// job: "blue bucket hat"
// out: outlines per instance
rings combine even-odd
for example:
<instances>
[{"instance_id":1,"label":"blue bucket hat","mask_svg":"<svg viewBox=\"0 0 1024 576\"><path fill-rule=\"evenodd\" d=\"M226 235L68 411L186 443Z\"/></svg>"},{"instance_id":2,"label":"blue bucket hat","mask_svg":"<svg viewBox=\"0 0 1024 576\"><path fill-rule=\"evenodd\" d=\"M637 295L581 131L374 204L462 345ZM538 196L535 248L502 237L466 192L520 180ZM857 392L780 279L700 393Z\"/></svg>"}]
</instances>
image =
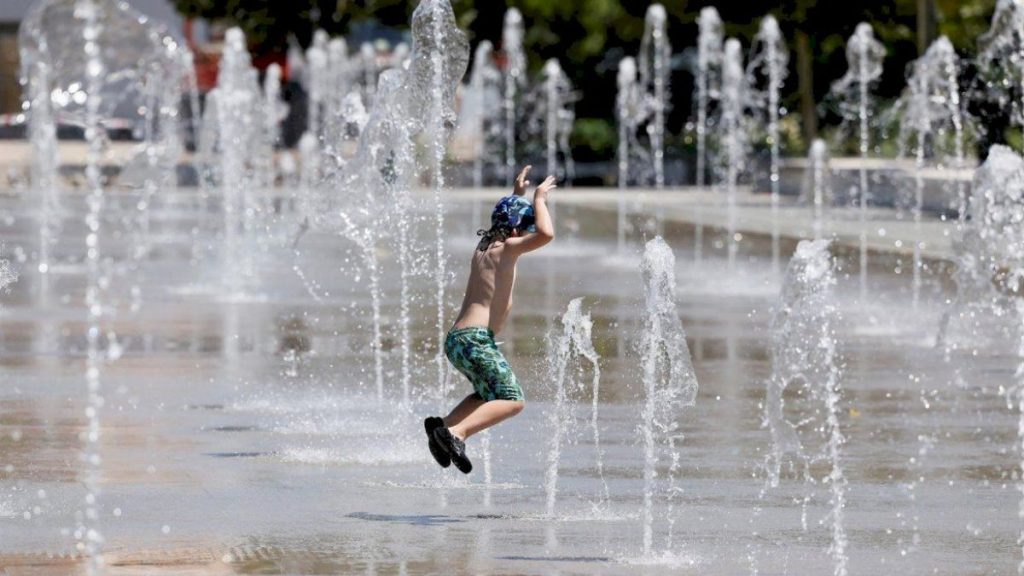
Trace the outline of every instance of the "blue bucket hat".
<instances>
[{"instance_id":1,"label":"blue bucket hat","mask_svg":"<svg viewBox=\"0 0 1024 576\"><path fill-rule=\"evenodd\" d=\"M534 208L531 203L522 196L510 195L499 200L494 209L491 216L492 226L506 226L512 229L518 229L532 232L536 232Z\"/></svg>"}]
</instances>

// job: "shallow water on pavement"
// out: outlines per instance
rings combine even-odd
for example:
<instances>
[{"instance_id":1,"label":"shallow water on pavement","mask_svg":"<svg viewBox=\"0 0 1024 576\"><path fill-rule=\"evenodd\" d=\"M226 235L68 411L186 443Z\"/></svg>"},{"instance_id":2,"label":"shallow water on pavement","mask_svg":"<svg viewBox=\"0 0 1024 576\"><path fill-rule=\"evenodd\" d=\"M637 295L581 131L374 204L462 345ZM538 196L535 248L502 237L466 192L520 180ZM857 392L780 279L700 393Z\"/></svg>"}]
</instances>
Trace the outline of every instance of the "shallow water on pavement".
<instances>
[{"instance_id":1,"label":"shallow water on pavement","mask_svg":"<svg viewBox=\"0 0 1024 576\"><path fill-rule=\"evenodd\" d=\"M664 521L655 525L655 557L641 558L642 454L637 434L641 389L635 356L642 295L639 271L640 233L631 234L628 252L616 254L615 215L567 203L557 207L559 237L552 246L522 259L513 314L499 341L525 388L528 409L490 434L492 482L485 483L480 440L468 444L478 470L468 477L436 467L426 449L420 420L445 409L471 389L454 373L454 392L442 401L433 362L436 352L429 210L416 228L413 318L414 404L400 405L396 244L382 242L385 401L377 401L369 342L369 300L357 250L341 237L310 232L292 249L287 214L249 247L259 276L243 294L224 294L216 211L184 190L165 196L154 212L152 250L138 263L127 256L139 240L112 201L102 249L112 256L109 325L124 352L101 370L105 402L102 410L100 528L111 572L228 573L820 574L830 572L827 486L818 485L804 504L805 488L795 474L785 475L779 488L764 492L764 461L769 439L761 424L765 380L771 372L767 327L780 287L761 239L745 238L739 271L726 270L722 238L708 232L704 262L695 266L689 228L667 224L666 236L677 255L678 303L701 385L697 405L680 414L682 460L671 548ZM1017 417L999 391L1012 383L1017 360L1006 352L985 349L945 361L933 345L949 280L931 275L921 308L910 308L909 274L886 273L876 265L870 303L856 304L856 261L842 261L840 345L844 360L841 424L848 439L842 458L849 484L845 514L851 574L1007 574L1019 561ZM16 261L22 277L0 301L0 564L10 571L77 572L74 532L84 497L81 432L85 423L83 226L66 218L47 287L33 269L37 215L24 200L3 197L3 256ZM544 484L552 391L544 379L545 336L573 297L581 297L594 319L594 344L602 359L600 429L609 502L602 504L586 399L581 400L570 445L563 449L555 516L546 516ZM453 200L447 207L448 318L457 310L483 203Z\"/></svg>"}]
</instances>

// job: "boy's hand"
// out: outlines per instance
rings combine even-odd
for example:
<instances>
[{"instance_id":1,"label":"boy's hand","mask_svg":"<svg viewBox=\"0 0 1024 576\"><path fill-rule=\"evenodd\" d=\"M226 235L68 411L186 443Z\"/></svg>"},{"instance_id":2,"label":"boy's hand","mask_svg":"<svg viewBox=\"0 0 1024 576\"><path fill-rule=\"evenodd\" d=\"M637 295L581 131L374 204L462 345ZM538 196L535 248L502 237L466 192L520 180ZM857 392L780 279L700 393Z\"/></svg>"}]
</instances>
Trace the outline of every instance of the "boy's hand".
<instances>
[{"instance_id":1,"label":"boy's hand","mask_svg":"<svg viewBox=\"0 0 1024 576\"><path fill-rule=\"evenodd\" d=\"M514 182L514 195L519 196L524 196L530 183L526 178L532 167L531 165L526 165L516 178Z\"/></svg>"},{"instance_id":2,"label":"boy's hand","mask_svg":"<svg viewBox=\"0 0 1024 576\"><path fill-rule=\"evenodd\" d=\"M548 193L557 187L555 177L550 175L536 188L534 196L534 202L538 199L547 199Z\"/></svg>"}]
</instances>

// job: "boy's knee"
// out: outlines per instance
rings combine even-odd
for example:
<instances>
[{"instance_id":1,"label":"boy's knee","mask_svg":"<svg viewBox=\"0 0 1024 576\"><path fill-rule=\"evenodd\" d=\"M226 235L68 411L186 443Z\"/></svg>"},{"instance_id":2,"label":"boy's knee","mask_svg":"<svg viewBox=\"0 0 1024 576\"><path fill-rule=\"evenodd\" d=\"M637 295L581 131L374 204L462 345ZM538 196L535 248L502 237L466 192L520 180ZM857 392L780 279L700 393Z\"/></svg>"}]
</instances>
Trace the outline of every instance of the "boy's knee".
<instances>
[{"instance_id":1,"label":"boy's knee","mask_svg":"<svg viewBox=\"0 0 1024 576\"><path fill-rule=\"evenodd\" d=\"M514 402L512 406L512 414L515 415L519 414L523 410L525 406L525 402L521 400Z\"/></svg>"}]
</instances>

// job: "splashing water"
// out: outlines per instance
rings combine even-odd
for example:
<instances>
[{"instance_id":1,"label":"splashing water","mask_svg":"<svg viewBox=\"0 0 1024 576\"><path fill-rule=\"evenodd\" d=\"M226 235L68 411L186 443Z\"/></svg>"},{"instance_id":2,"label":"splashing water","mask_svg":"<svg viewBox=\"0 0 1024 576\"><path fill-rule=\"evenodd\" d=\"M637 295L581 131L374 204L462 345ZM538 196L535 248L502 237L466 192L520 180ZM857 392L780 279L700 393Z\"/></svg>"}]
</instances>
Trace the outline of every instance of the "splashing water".
<instances>
[{"instance_id":1,"label":"splashing water","mask_svg":"<svg viewBox=\"0 0 1024 576\"><path fill-rule=\"evenodd\" d=\"M958 82L958 58L949 40L941 36L929 48L923 56L913 63L905 91L897 105L897 110L902 112L899 133L900 156L908 156L912 151L915 160L914 177L914 200L912 206L915 238L920 239L924 196L924 182L923 171L926 165L926 155L941 166L945 158L952 157L956 167L961 167L964 158L963 141L963 115L960 102L960 90ZM920 300L922 264L921 250L923 241L917 239L914 243L913 258L912 303L916 309ZM966 193L963 186L959 184L959 220L963 220L966 204ZM952 135L952 145L948 144Z\"/></svg>"},{"instance_id":2,"label":"splashing water","mask_svg":"<svg viewBox=\"0 0 1024 576\"><path fill-rule=\"evenodd\" d=\"M573 171L573 165L569 141L575 117L572 105L574 99L572 86L556 59L551 59L546 62L541 74L542 79L535 93L529 96L533 104L528 126L530 132L542 134L545 147L546 172L561 180L570 179Z\"/></svg>"},{"instance_id":3,"label":"splashing water","mask_svg":"<svg viewBox=\"0 0 1024 576\"><path fill-rule=\"evenodd\" d=\"M383 220L386 216L379 209L377 202L389 200L397 206L400 214L405 203L401 199L408 193L410 180L414 171L409 120L405 117L400 95L406 75L396 70L388 70L380 75L374 107L360 142L360 148L354 161L348 164L357 170L344 174L352 189L361 191L361 196L356 199L362 203L363 209L355 208L351 214L344 213L341 227L328 222L328 227L350 240L359 247L367 277L371 303L371 347L375 388L378 400L384 399L384 382L380 276L381 268L376 246L386 232ZM384 198L377 198L380 191L384 191ZM329 199L323 198L320 203L327 203Z\"/></svg>"},{"instance_id":4,"label":"splashing water","mask_svg":"<svg viewBox=\"0 0 1024 576\"><path fill-rule=\"evenodd\" d=\"M264 180L261 184L269 188L274 184L277 178L277 169L274 163L275 150L281 145L281 123L288 114L288 105L281 100L281 91L282 71L278 63L271 63L267 69L263 84L263 102L265 109L262 144L263 150L261 154L264 160Z\"/></svg>"},{"instance_id":5,"label":"splashing water","mask_svg":"<svg viewBox=\"0 0 1024 576\"><path fill-rule=\"evenodd\" d=\"M368 121L368 114L360 95L358 92L354 91L349 93L343 98L340 110L340 117L342 121L342 132L345 140L357 140Z\"/></svg>"},{"instance_id":6,"label":"splashing water","mask_svg":"<svg viewBox=\"0 0 1024 576\"><path fill-rule=\"evenodd\" d=\"M871 148L870 132L871 88L882 76L885 47L875 38L871 24L859 23L848 41L846 51L848 70L844 76L833 84L831 91L840 99L840 110L845 122L857 121L860 160L858 197L860 233L860 294L863 301L867 296L868 259L867 238L867 208L870 195L866 162Z\"/></svg>"},{"instance_id":7,"label":"splashing water","mask_svg":"<svg viewBox=\"0 0 1024 576\"><path fill-rule=\"evenodd\" d=\"M244 33L238 28L230 28L225 35L225 45L216 87L207 97L207 115L204 119L204 135L201 144L205 157L219 151L219 165L213 171L218 175L223 193L223 206L225 233L225 284L231 294L242 293L255 273L251 250L243 250L243 237L239 237L239 232L248 233L254 230L257 207L255 202L252 167L259 163L254 154L259 148L248 143L260 141L260 133L263 127L259 121L262 105L256 71L246 48Z\"/></svg>"},{"instance_id":8,"label":"splashing water","mask_svg":"<svg viewBox=\"0 0 1024 576\"><path fill-rule=\"evenodd\" d=\"M650 140L650 156L652 161L655 189L662 189L665 183L664 166L665 117L670 99L669 92L671 48L666 29L667 15L664 7L660 4L651 4L645 13L645 24L637 64L640 75L640 82L647 106L650 110L650 122L647 130Z\"/></svg>"},{"instance_id":9,"label":"splashing water","mask_svg":"<svg viewBox=\"0 0 1024 576\"><path fill-rule=\"evenodd\" d=\"M354 137L347 124L349 120L346 109L355 100L362 107L361 95L357 90L353 91L352 64L349 59L347 45L343 38L331 38L327 44L327 77L324 84L326 92L323 110L324 133L323 142L325 156L332 158L336 166L344 163L345 143Z\"/></svg>"},{"instance_id":10,"label":"splashing water","mask_svg":"<svg viewBox=\"0 0 1024 576\"><path fill-rule=\"evenodd\" d=\"M806 172L806 177L804 189L802 193L803 199L811 204L813 216L813 236L815 240L823 238L826 224L826 211L831 206L832 198L828 150L825 141L821 139L816 139L812 142L808 155L809 168Z\"/></svg>"},{"instance_id":11,"label":"splashing water","mask_svg":"<svg viewBox=\"0 0 1024 576\"><path fill-rule=\"evenodd\" d=\"M318 46L318 42L314 41L313 45L307 50L306 58L307 62L308 98L307 131L315 137L318 143L322 143L324 135L323 117L325 100L328 98L329 82L328 56L324 47ZM317 34L324 31L317 30Z\"/></svg>"},{"instance_id":12,"label":"splashing water","mask_svg":"<svg viewBox=\"0 0 1024 576\"><path fill-rule=\"evenodd\" d=\"M28 133L33 152L30 169L33 184L39 195L39 247L37 269L41 276L40 287L45 295L52 266L52 244L62 225L61 189L57 172L57 122L84 125L89 114L86 89L89 62L98 63L115 72L99 80L95 88L110 97L100 99L98 113L103 117L115 116L115 108L127 102L135 105L134 127L146 136L144 149L140 156L145 179L144 196L137 204L139 229L143 232L142 249L147 245L149 200L172 173L180 146L180 121L179 106L187 86L192 54L164 28L155 24L123 2L100 0L82 4L75 0L45 0L34 3L19 26L18 44L25 98L23 108L28 118ZM83 14L91 9L96 14L98 42L118 48L93 55L84 53Z\"/></svg>"},{"instance_id":13,"label":"splashing water","mask_svg":"<svg viewBox=\"0 0 1024 576\"><path fill-rule=\"evenodd\" d=\"M778 274L780 263L779 213L780 181L780 140L779 127L780 105L780 92L784 85L788 67L788 53L777 20L769 14L762 19L759 30L754 39L753 56L748 64L748 86L753 87L756 74L764 77L765 85L764 93L753 99L756 105L763 108L767 114L766 132L770 148L770 160L769 175L771 199L772 237L772 269Z\"/></svg>"},{"instance_id":14,"label":"splashing water","mask_svg":"<svg viewBox=\"0 0 1024 576\"><path fill-rule=\"evenodd\" d=\"M379 154L379 181L384 193L384 199L393 209L399 246L408 247L411 225L411 181L416 169L413 156L412 125L402 116L404 109L395 100L399 95L401 76L395 69L382 72L377 92L377 105L367 134L380 148L372 153ZM408 407L411 397L410 284L412 261L410 250L397 251L400 269L399 332L400 362L400 389L402 404ZM377 266L375 244L372 235L378 233L367 231L371 236L366 251L366 260L372 266ZM377 359L381 355L379 333L375 331L375 375L378 366ZM379 308L374 311L374 330L380 330ZM367 191L372 200L376 200L372 188ZM382 391L383 381L378 383L378 389ZM379 290L379 284L374 286Z\"/></svg>"},{"instance_id":15,"label":"splashing water","mask_svg":"<svg viewBox=\"0 0 1024 576\"><path fill-rule=\"evenodd\" d=\"M299 182L297 203L301 214L309 214L313 209L313 200L320 170L320 160L319 147L314 133L306 131L300 138L297 146L300 160L299 173Z\"/></svg>"},{"instance_id":16,"label":"splashing water","mask_svg":"<svg viewBox=\"0 0 1024 576\"><path fill-rule=\"evenodd\" d=\"M409 57L410 51L409 45L404 42L400 42L393 47L391 64L394 66L403 66Z\"/></svg>"},{"instance_id":17,"label":"splashing water","mask_svg":"<svg viewBox=\"0 0 1024 576\"><path fill-rule=\"evenodd\" d=\"M19 49L22 63L34 157L32 171L34 185L41 188L40 243L38 266L44 292L51 265L50 243L60 221L56 128L57 120L83 126L86 140L84 244L86 273L85 302L87 308L85 382L85 429L82 435L83 482L87 496L78 515L77 544L87 559L86 572L93 575L103 569L103 537L100 531L100 456L101 412L103 405L101 371L105 360L117 359L119 349L112 331L104 332L105 318L112 314L114 306L104 295L111 281L102 248L105 199L103 164L107 136L104 123L116 115L119 104L135 105L134 125L144 136L143 152L133 160L143 171L142 197L135 203L137 228L143 233L138 249L131 253L136 264L145 255L148 242L148 208L157 190L170 178L180 146L180 104L186 88L191 54L164 29L150 22L126 3L109 0L48 0L35 3L19 29ZM6 286L12 279L8 266L0 268L0 285ZM105 352L101 341L105 336L107 343ZM132 290L137 303L140 292Z\"/></svg>"},{"instance_id":18,"label":"splashing water","mask_svg":"<svg viewBox=\"0 0 1024 576\"><path fill-rule=\"evenodd\" d=\"M357 148L354 144L358 140L368 121L369 115L363 103L361 92L357 90L353 90L342 97L332 99L332 107L328 111L328 123L330 127L325 137L323 153L324 174L330 174L343 171Z\"/></svg>"},{"instance_id":19,"label":"splashing water","mask_svg":"<svg viewBox=\"0 0 1024 576\"><path fill-rule=\"evenodd\" d=\"M475 51L468 84L465 89L457 131L465 133L462 139L471 141L473 164L473 187L478 188L483 185L485 172L493 155L495 134L496 129L500 128L501 94L500 89L501 75L493 63L493 45L485 40L479 43Z\"/></svg>"},{"instance_id":20,"label":"splashing water","mask_svg":"<svg viewBox=\"0 0 1024 576\"><path fill-rule=\"evenodd\" d=\"M414 56L410 68L410 77L422 90L417 93L429 95L429 100L424 109L427 117L418 119L428 138L430 154L428 167L432 178L435 207L436 241L436 262L435 275L437 316L436 325L437 334L436 345L437 388L442 398L446 397L445 374L446 362L443 351L446 330L445 319L445 292L447 273L444 245L444 205L442 191L445 185L443 167L449 133L455 124L455 93L467 68L469 59L469 44L464 34L457 26L452 8L448 0L422 0L413 15Z\"/></svg>"},{"instance_id":21,"label":"splashing water","mask_svg":"<svg viewBox=\"0 0 1024 576\"><path fill-rule=\"evenodd\" d=\"M363 88L363 98L365 102L373 103L376 94L376 90L378 83L378 75L380 72L377 60L377 53L372 44L365 42L360 45L358 58L361 81Z\"/></svg>"},{"instance_id":22,"label":"splashing water","mask_svg":"<svg viewBox=\"0 0 1024 576\"><path fill-rule=\"evenodd\" d=\"M716 9L712 7L704 7L698 16L698 49L696 83L695 90L696 94L697 116L696 132L697 136L696 186L703 186L705 180L707 151L708 109L710 101L717 96L716 76L721 62L724 38L722 21Z\"/></svg>"},{"instance_id":23,"label":"splashing water","mask_svg":"<svg viewBox=\"0 0 1024 576\"><path fill-rule=\"evenodd\" d=\"M728 264L730 270L734 269L738 250L739 236L736 230L737 191L740 174L745 170L748 145L748 138L744 113L747 89L740 44L737 39L729 39L725 44L722 62L721 121L720 129L724 143L720 146L718 162L720 171L724 170L727 206Z\"/></svg>"},{"instance_id":24,"label":"splashing water","mask_svg":"<svg viewBox=\"0 0 1024 576\"><path fill-rule=\"evenodd\" d=\"M619 131L618 178L620 191L629 185L630 178L643 185L653 184L656 189L664 189L665 123L670 103L671 49L666 30L667 16L662 4L652 4L646 12L644 32L637 58L625 57L620 61L617 83L616 117ZM623 247L622 236L624 221L624 198L620 196L620 252ZM660 226L660 214L656 216Z\"/></svg>"},{"instance_id":25,"label":"splashing water","mask_svg":"<svg viewBox=\"0 0 1024 576\"><path fill-rule=\"evenodd\" d=\"M778 307L774 311L771 324L773 373L766 385L764 424L771 434L771 450L765 461L767 476L766 488L779 486L783 464L788 461L798 472L804 483L805 503L810 499L818 481L811 472L812 466L820 462L826 462L831 470L823 481L829 485L830 499L831 544L829 548L835 576L845 576L847 572L847 540L843 520L847 485L841 464L841 447L845 441L839 425L840 369L835 332L839 318L834 293L836 282L833 260L829 252L829 240L801 241L788 266ZM786 398L793 398L788 407Z\"/></svg>"},{"instance_id":26,"label":"splashing water","mask_svg":"<svg viewBox=\"0 0 1024 576\"><path fill-rule=\"evenodd\" d=\"M618 183L617 246L619 253L623 253L625 246L626 222L626 205L625 192L630 180L630 160L638 146L636 139L637 128L645 116L645 109L637 81L637 62L631 57L625 57L620 61L617 77L616 115L618 130L617 164L618 170Z\"/></svg>"},{"instance_id":27,"label":"splashing water","mask_svg":"<svg viewBox=\"0 0 1024 576\"><path fill-rule=\"evenodd\" d=\"M654 499L657 488L657 466L662 457L669 460L665 492L667 501L664 517L669 526L665 549L671 552L674 503L676 493L682 491L676 485L680 454L675 444L680 438L678 419L682 409L695 404L698 386L686 340L686 334L675 305L675 256L661 237L655 237L646 244L641 265L641 273L644 285L645 308L642 332L638 348L640 355L645 396L640 423L644 453L644 487L642 517L643 525L643 555L649 558L653 555Z\"/></svg>"},{"instance_id":28,"label":"splashing water","mask_svg":"<svg viewBox=\"0 0 1024 576\"><path fill-rule=\"evenodd\" d=\"M0 293L8 293L10 290L10 286L14 284L18 279L18 273L12 266L9 260L5 259L0 259Z\"/></svg>"},{"instance_id":29,"label":"splashing water","mask_svg":"<svg viewBox=\"0 0 1024 576\"><path fill-rule=\"evenodd\" d=\"M4 295L10 293L10 286L17 282L19 277L18 273L7 259L0 259L0 295ZM2 253L3 246L0 244L0 253ZM1 507L4 502L0 502Z\"/></svg>"},{"instance_id":30,"label":"splashing water","mask_svg":"<svg viewBox=\"0 0 1024 576\"><path fill-rule=\"evenodd\" d=\"M596 469L602 484L602 492L598 507L608 502L609 494L603 471L603 457L600 445L600 433L598 423L598 408L600 381L600 358L593 346L591 336L593 324L589 314L582 311L582 298L576 298L570 302L561 320L562 334L552 333L548 335L547 352L548 379L555 384L555 404L550 414L553 431L548 457L548 464L545 480L546 503L548 516L553 516L556 502L559 465L563 439L573 422L575 403L572 397L586 390L586 382L579 378L583 374L582 360L586 360L591 369L591 425L596 457Z\"/></svg>"},{"instance_id":31,"label":"splashing water","mask_svg":"<svg viewBox=\"0 0 1024 576\"><path fill-rule=\"evenodd\" d=\"M519 116L518 100L526 85L526 58L523 48L523 22L521 12L514 7L507 10L504 17L502 33L502 50L505 56L504 85L505 137L506 184L511 185L516 171L516 144L517 140L516 127Z\"/></svg>"},{"instance_id":32,"label":"splashing water","mask_svg":"<svg viewBox=\"0 0 1024 576\"><path fill-rule=\"evenodd\" d=\"M451 7L446 0L423 0L414 12L412 20L413 48L408 66L386 70L381 73L372 110L361 131L355 157L330 178L323 190L350 189L358 192L350 197L321 194L310 217L310 224L346 237L359 247L368 279L371 304L371 345L375 386L378 398L384 398L381 300L381 266L376 247L385 234L397 233L401 239L409 235L408 196L417 173L431 173L436 207L437 232L436 267L438 344L442 344L444 335L444 291L446 279L442 232L444 207L439 194L444 186L443 157L448 131L455 123L454 94L468 63L468 42L456 25ZM402 330L403 372L400 397L408 404L411 390L409 355L411 340L407 330ZM399 250L402 271L402 323L406 323L410 296L408 282L413 265ZM421 133L426 136L430 153L423 165L417 164L415 136ZM443 397L444 357L438 353L438 386Z\"/></svg>"},{"instance_id":33,"label":"splashing water","mask_svg":"<svg viewBox=\"0 0 1024 576\"><path fill-rule=\"evenodd\" d=\"M84 0L78 7L76 15L84 20L82 27L83 49L86 56L86 114L85 121L88 149L86 174L89 186L86 245L88 276L89 281L85 300L88 311L86 380L87 388L86 428L84 458L87 468L85 475L86 495L85 508L80 529L89 563L88 573L98 573L103 567L102 547L103 538L99 530L99 511L98 504L100 456L98 452L100 432L100 410L103 404L100 373L102 365L100 338L104 313L102 295L106 279L101 267L101 253L100 238L104 197L103 180L100 164L104 143L101 133L101 86L105 70L98 39L101 28L97 6L89 0Z\"/></svg>"},{"instance_id":34,"label":"splashing water","mask_svg":"<svg viewBox=\"0 0 1024 576\"><path fill-rule=\"evenodd\" d=\"M1008 408L1012 408L1015 401L1018 413L1017 438L1018 456L1021 460L1021 468L1024 469L1024 300L1019 295L1015 300L1016 313L1018 324L1018 347L1017 354L1019 362L1014 375L1015 379L1014 383L1007 391L1007 400ZM1024 574L1024 478L1017 476L1017 489L1021 495L1018 507L1018 518L1021 523L1018 535L1017 544L1022 547L1021 558L1018 563L1018 574Z\"/></svg>"},{"instance_id":35,"label":"splashing water","mask_svg":"<svg viewBox=\"0 0 1024 576\"><path fill-rule=\"evenodd\" d=\"M52 258L50 253L52 240L59 222L60 204L59 190L57 186L57 149L56 124L50 98L51 71L41 58L34 62L27 55L28 50L24 47L27 27L23 26L19 41L23 71L23 83L28 115L28 135L33 152L30 169L31 181L40 194L39 250L37 260L37 269L41 276L41 285L45 291ZM41 40L40 52L47 49Z\"/></svg>"},{"instance_id":36,"label":"splashing water","mask_svg":"<svg viewBox=\"0 0 1024 576\"><path fill-rule=\"evenodd\" d=\"M400 277L399 319L400 377L400 385L403 404L408 406L411 399L412 369L412 339L410 330L411 322L411 306L412 255L409 250L400 250L399 255ZM411 199L408 188L396 186L390 190L395 198L395 204L397 221L398 241L400 246L408 246L410 231L412 225L410 210Z\"/></svg>"},{"instance_id":37,"label":"splashing water","mask_svg":"<svg viewBox=\"0 0 1024 576\"><path fill-rule=\"evenodd\" d=\"M1024 3L1020 0L999 0L996 5L989 30L979 38L977 64L980 75L984 78L986 96L994 96L1000 105L1011 110L1011 120L1024 130L1024 31Z\"/></svg>"},{"instance_id":38,"label":"splashing water","mask_svg":"<svg viewBox=\"0 0 1024 576\"><path fill-rule=\"evenodd\" d=\"M1015 316L1015 299L1019 298L1024 277L1024 197L1024 160L1009 148L997 145L990 148L988 158L975 172L972 197L963 233L956 247L956 294L941 321L938 343L947 355L963 343L975 349L988 344L994 345L997 340L1011 341L1018 327L1006 324Z\"/></svg>"}]
</instances>

